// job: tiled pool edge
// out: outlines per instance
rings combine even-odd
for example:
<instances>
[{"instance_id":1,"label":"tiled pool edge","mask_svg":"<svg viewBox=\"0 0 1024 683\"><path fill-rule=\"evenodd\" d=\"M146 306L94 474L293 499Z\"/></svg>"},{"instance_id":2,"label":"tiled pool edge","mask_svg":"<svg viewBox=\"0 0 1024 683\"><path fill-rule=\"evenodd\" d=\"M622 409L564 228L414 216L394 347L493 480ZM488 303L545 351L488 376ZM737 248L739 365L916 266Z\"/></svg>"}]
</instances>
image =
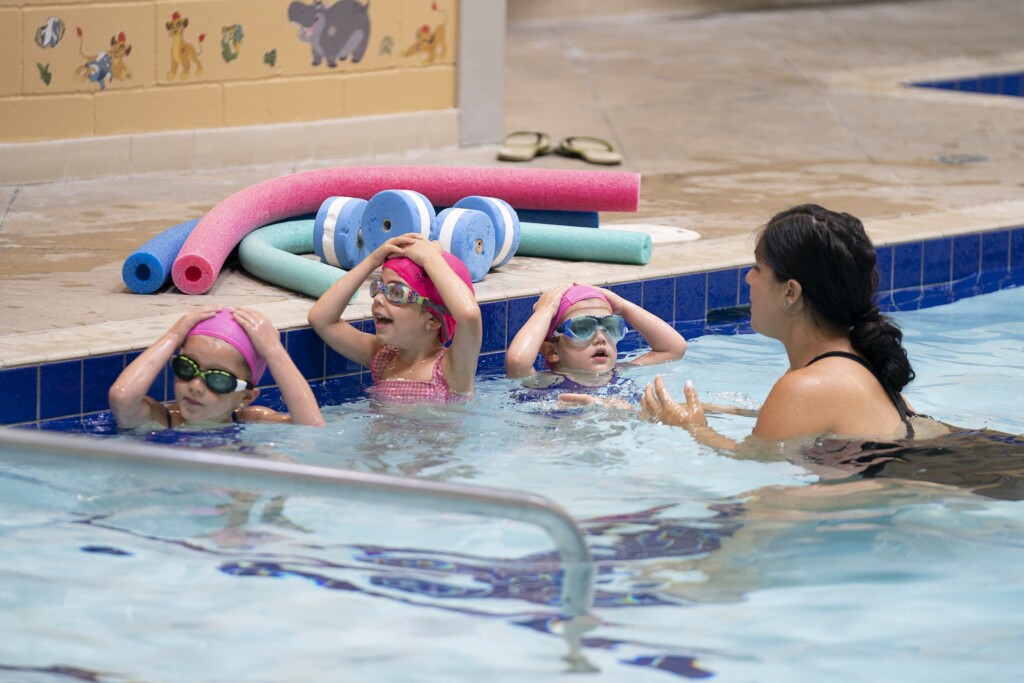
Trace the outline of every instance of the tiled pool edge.
<instances>
[{"instance_id":1,"label":"tiled pool edge","mask_svg":"<svg viewBox=\"0 0 1024 683\"><path fill-rule=\"evenodd\" d=\"M1024 225L944 237L922 239L878 247L880 304L885 311L927 307L1024 284ZM107 390L122 369L141 352L133 351L0 369L0 425L35 426L42 429L78 429L87 421L100 419L107 410ZM749 304L749 294L743 278L750 265L645 279L610 285L612 290L687 332L702 329L709 312ZM349 389L368 384L368 372L327 348L311 328L305 327L281 332L286 347L324 405L337 404ZM537 296L529 296L483 302L484 330L481 363L483 371L499 367L508 343L529 316ZM161 402L173 398L173 384L166 369L149 394ZM267 384L259 402L273 404L278 397L276 387Z\"/></svg>"}]
</instances>

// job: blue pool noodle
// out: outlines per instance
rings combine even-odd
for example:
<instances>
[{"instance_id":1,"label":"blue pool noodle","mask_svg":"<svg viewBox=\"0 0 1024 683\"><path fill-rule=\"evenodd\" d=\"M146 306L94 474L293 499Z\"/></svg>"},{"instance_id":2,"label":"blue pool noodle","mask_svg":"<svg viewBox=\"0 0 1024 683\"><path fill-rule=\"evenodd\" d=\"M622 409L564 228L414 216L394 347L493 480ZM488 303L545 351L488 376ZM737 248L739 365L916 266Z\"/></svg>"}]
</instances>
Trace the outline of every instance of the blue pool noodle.
<instances>
[{"instance_id":1,"label":"blue pool noodle","mask_svg":"<svg viewBox=\"0 0 1024 683\"><path fill-rule=\"evenodd\" d=\"M171 278L173 263L186 239L201 219L197 218L179 224L163 231L142 245L126 259L122 267L122 278L127 287L133 292L139 294L151 294L162 288Z\"/></svg>"},{"instance_id":2,"label":"blue pool noodle","mask_svg":"<svg viewBox=\"0 0 1024 683\"><path fill-rule=\"evenodd\" d=\"M599 213L595 211L571 211L528 209L517 209L519 220L523 222L593 228L599 227Z\"/></svg>"}]
</instances>

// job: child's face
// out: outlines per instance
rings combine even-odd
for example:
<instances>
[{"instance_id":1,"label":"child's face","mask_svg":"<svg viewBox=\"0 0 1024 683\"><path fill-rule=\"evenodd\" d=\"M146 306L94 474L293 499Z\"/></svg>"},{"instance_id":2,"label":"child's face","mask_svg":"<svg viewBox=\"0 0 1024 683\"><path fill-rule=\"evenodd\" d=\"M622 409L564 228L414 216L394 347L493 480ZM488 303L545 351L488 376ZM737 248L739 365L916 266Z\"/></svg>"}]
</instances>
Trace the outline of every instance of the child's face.
<instances>
[{"instance_id":1,"label":"child's face","mask_svg":"<svg viewBox=\"0 0 1024 683\"><path fill-rule=\"evenodd\" d=\"M230 421L232 413L255 398L255 390L234 391L225 395L211 391L202 377L197 376L187 381L174 377L174 389L176 401L182 418L187 422L217 423ZM250 381L250 371L246 362L237 349L221 339L199 335L188 337L180 353L194 360L201 370L217 369L229 372L241 379Z\"/></svg>"},{"instance_id":2,"label":"child's face","mask_svg":"<svg viewBox=\"0 0 1024 683\"><path fill-rule=\"evenodd\" d=\"M426 331L433 336L438 334L440 324L436 317L431 314L423 304L415 303L395 304L388 300L380 291L372 300L371 310L374 320L375 332L382 342L397 345L405 336ZM402 277L389 269L383 269L381 279L385 285L395 283L409 287Z\"/></svg>"},{"instance_id":3,"label":"child's face","mask_svg":"<svg viewBox=\"0 0 1024 683\"><path fill-rule=\"evenodd\" d=\"M569 338L565 335L559 334L555 341L545 343L542 350L551 369L561 371L572 370L599 373L609 372L615 367L617 356L616 344L599 328L592 338L583 342ZM610 306L598 299L585 299L571 306L558 321L558 327L567 320L580 316L590 316L603 317L612 313Z\"/></svg>"}]
</instances>

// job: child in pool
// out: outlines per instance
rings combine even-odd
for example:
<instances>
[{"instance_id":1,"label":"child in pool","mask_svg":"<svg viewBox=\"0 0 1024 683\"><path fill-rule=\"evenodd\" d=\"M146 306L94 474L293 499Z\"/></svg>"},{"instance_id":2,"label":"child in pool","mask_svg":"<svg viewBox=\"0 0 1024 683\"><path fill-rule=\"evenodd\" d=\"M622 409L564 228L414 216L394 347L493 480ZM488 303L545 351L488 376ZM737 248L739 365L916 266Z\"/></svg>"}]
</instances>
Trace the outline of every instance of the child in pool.
<instances>
[{"instance_id":1,"label":"child in pool","mask_svg":"<svg viewBox=\"0 0 1024 683\"><path fill-rule=\"evenodd\" d=\"M604 386L613 381L617 360L616 344L625 334L627 324L641 333L651 347L650 351L630 361L629 365L648 365L676 360L683 356L687 347L686 340L670 325L656 316L609 290L583 285L564 284L546 290L534 306L534 312L512 341L506 353L506 376L510 378L529 378L528 385L532 388L559 388L563 390ZM538 374L533 366L539 351L551 371Z\"/></svg>"},{"instance_id":2,"label":"child in pool","mask_svg":"<svg viewBox=\"0 0 1024 683\"><path fill-rule=\"evenodd\" d=\"M349 359L371 369L373 384L371 394L379 400L396 403L453 401L471 396L482 340L482 320L468 270L459 258L441 250L440 244L409 233L388 240L342 277L317 301L308 314L309 323L329 346ZM340 317L356 290L380 266L381 276L370 281L375 334L362 332Z\"/></svg>"},{"instance_id":3,"label":"child in pool","mask_svg":"<svg viewBox=\"0 0 1024 683\"><path fill-rule=\"evenodd\" d=\"M318 405L309 386L281 344L279 333L264 315L252 309L203 307L187 312L158 340L127 366L109 390L108 399L118 427L129 428L150 423L176 427L186 423L281 422L318 426L325 424ZM268 366L291 413L282 413L266 407L250 405L261 394L256 385ZM174 374L175 402L165 405L145 394L169 360Z\"/></svg>"}]
</instances>

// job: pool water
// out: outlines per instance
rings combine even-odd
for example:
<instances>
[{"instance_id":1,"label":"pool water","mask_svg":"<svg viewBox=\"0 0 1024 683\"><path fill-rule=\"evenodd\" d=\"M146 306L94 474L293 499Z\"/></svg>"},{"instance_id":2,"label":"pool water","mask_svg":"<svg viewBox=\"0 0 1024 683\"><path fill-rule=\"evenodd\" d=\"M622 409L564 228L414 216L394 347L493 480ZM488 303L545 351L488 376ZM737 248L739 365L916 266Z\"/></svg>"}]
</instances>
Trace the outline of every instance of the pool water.
<instances>
[{"instance_id":1,"label":"pool water","mask_svg":"<svg viewBox=\"0 0 1024 683\"><path fill-rule=\"evenodd\" d=\"M530 491L554 499L581 522L598 566L594 610L599 625L584 635L582 653L594 672L574 675L593 681L934 681L1009 680L1024 666L1024 503L987 498L951 487L883 480L823 484L809 470L789 462L738 461L695 444L685 431L639 421L629 412L561 407L555 400L517 401L517 384L485 376L474 401L463 406L378 407L361 398L325 410L326 429L254 425L197 433L170 431L112 437L189 443L249 458L269 459ZM0 459L0 681L280 681L522 681L565 680L567 646L560 634L558 557L545 533L521 523L262 491L240 491L96 470L8 464ZM917 410L960 426L1019 434L1024 430L1021 354L1024 349L1024 291L1012 289L944 306L898 314L918 377L905 394ZM661 372L677 391L692 378L704 399L755 407L787 365L781 345L755 334L694 338L683 362L627 372L637 388ZM750 432L752 417L715 417L717 428L737 438Z\"/></svg>"}]
</instances>

